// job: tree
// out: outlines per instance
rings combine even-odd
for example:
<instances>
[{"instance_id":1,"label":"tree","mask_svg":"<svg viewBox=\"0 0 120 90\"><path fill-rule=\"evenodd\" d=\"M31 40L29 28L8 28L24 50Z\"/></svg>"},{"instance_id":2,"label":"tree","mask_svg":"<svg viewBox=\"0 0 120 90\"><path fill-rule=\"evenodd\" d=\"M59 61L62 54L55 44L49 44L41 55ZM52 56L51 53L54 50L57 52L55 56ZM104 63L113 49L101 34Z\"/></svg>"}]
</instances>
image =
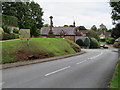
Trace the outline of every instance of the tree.
<instances>
[{"instance_id":1,"label":"tree","mask_svg":"<svg viewBox=\"0 0 120 90\"><path fill-rule=\"evenodd\" d=\"M110 0L110 5L112 8L112 17L111 17L113 20L113 24L119 23L120 17L119 13L120 15L120 1L116 2L113 2L113 0Z\"/></svg>"},{"instance_id":2,"label":"tree","mask_svg":"<svg viewBox=\"0 0 120 90\"><path fill-rule=\"evenodd\" d=\"M116 28L113 28L112 33L111 37L112 35L112 37L117 39L118 38L120 37L120 24L118 24L114 27Z\"/></svg>"},{"instance_id":3,"label":"tree","mask_svg":"<svg viewBox=\"0 0 120 90\"><path fill-rule=\"evenodd\" d=\"M3 11L2 9L3 14L17 17L18 18L18 22L19 28L29 28L31 32L31 35L35 36L39 34L35 34L39 32L38 31L37 29L41 29L42 25L43 27L43 21L42 23L43 19L42 18L43 14L42 7L41 9L40 5L32 1L33 2L13 2L7 3L9 2L3 2L2 5Z\"/></svg>"},{"instance_id":4,"label":"tree","mask_svg":"<svg viewBox=\"0 0 120 90\"><path fill-rule=\"evenodd\" d=\"M94 24L91 28L91 30L97 31L97 28Z\"/></svg>"},{"instance_id":5,"label":"tree","mask_svg":"<svg viewBox=\"0 0 120 90\"><path fill-rule=\"evenodd\" d=\"M44 24L43 27L49 27L49 24Z\"/></svg>"},{"instance_id":6,"label":"tree","mask_svg":"<svg viewBox=\"0 0 120 90\"><path fill-rule=\"evenodd\" d=\"M81 30L85 30L87 29L83 26L79 26L78 29Z\"/></svg>"},{"instance_id":7,"label":"tree","mask_svg":"<svg viewBox=\"0 0 120 90\"><path fill-rule=\"evenodd\" d=\"M90 38L92 37L98 40L100 39L99 36L100 35L96 32L94 31L90 31L85 35Z\"/></svg>"},{"instance_id":8,"label":"tree","mask_svg":"<svg viewBox=\"0 0 120 90\"><path fill-rule=\"evenodd\" d=\"M105 25L103 24L102 24L98 27L100 27L99 30L102 31L107 31L107 29Z\"/></svg>"},{"instance_id":9,"label":"tree","mask_svg":"<svg viewBox=\"0 0 120 90\"><path fill-rule=\"evenodd\" d=\"M119 38L120 36L120 21L119 23L120 19L120 1L116 2L112 2L112 0L110 0L110 5L112 8L112 17L111 18L113 19L113 23L115 26L116 27L112 29L112 37L117 38Z\"/></svg>"}]
</instances>

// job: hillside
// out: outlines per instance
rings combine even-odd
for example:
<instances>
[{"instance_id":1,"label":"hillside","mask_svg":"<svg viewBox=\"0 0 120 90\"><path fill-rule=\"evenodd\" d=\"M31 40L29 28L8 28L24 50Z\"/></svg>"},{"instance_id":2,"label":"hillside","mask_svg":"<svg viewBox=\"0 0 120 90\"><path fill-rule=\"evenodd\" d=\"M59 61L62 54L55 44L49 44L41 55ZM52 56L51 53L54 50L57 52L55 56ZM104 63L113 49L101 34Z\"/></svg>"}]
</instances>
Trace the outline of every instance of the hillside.
<instances>
[{"instance_id":1,"label":"hillside","mask_svg":"<svg viewBox=\"0 0 120 90\"><path fill-rule=\"evenodd\" d=\"M56 56L58 56L70 54L78 52L80 52L80 47L73 42L69 40L57 38L31 38L29 41L29 45L27 45L27 41L25 40L15 40L2 42L2 63L10 63L20 61L25 61L29 60L40 59Z\"/></svg>"}]
</instances>

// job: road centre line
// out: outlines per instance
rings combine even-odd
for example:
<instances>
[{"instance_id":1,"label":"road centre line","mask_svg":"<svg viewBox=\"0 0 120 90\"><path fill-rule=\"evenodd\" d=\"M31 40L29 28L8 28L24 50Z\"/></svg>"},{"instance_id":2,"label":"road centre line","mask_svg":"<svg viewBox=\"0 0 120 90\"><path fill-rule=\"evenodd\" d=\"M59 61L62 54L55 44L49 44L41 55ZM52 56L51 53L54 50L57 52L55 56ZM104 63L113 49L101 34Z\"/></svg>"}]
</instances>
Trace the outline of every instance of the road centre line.
<instances>
[{"instance_id":1,"label":"road centre line","mask_svg":"<svg viewBox=\"0 0 120 90\"><path fill-rule=\"evenodd\" d=\"M80 64L88 60L85 60L78 63L75 64Z\"/></svg>"},{"instance_id":2,"label":"road centre line","mask_svg":"<svg viewBox=\"0 0 120 90\"><path fill-rule=\"evenodd\" d=\"M72 66L67 66L69 67L65 67L61 69L57 70L47 74L44 75L47 76L48 76L61 71L67 69L71 67Z\"/></svg>"}]
</instances>

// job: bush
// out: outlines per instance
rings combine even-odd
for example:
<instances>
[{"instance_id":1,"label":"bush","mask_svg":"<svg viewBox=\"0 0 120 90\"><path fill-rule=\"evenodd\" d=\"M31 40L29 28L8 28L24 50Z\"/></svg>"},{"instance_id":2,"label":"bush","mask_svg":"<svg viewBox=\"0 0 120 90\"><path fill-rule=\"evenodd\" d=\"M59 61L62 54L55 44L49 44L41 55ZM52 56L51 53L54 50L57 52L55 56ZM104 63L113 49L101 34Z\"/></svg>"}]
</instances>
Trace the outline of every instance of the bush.
<instances>
[{"instance_id":1,"label":"bush","mask_svg":"<svg viewBox=\"0 0 120 90\"><path fill-rule=\"evenodd\" d=\"M6 33L3 33L2 40L6 40L10 39L10 34Z\"/></svg>"},{"instance_id":2,"label":"bush","mask_svg":"<svg viewBox=\"0 0 120 90\"><path fill-rule=\"evenodd\" d=\"M87 36L84 41L84 45L86 46L90 46L90 40Z\"/></svg>"},{"instance_id":3,"label":"bush","mask_svg":"<svg viewBox=\"0 0 120 90\"><path fill-rule=\"evenodd\" d=\"M99 42L94 38L90 38L90 48L100 48Z\"/></svg>"},{"instance_id":4,"label":"bush","mask_svg":"<svg viewBox=\"0 0 120 90\"><path fill-rule=\"evenodd\" d=\"M11 33L12 34L7 33L3 33L2 37L2 41L3 40L15 39L19 38L19 34Z\"/></svg>"},{"instance_id":5,"label":"bush","mask_svg":"<svg viewBox=\"0 0 120 90\"><path fill-rule=\"evenodd\" d=\"M113 46L113 47L118 48L120 48L120 42L115 42Z\"/></svg>"},{"instance_id":6,"label":"bush","mask_svg":"<svg viewBox=\"0 0 120 90\"><path fill-rule=\"evenodd\" d=\"M115 38L109 37L110 38L106 38L106 43L109 44L114 44L115 40Z\"/></svg>"},{"instance_id":7,"label":"bush","mask_svg":"<svg viewBox=\"0 0 120 90\"><path fill-rule=\"evenodd\" d=\"M5 33L6 33L10 34L12 30L8 27L9 26L4 25L2 27Z\"/></svg>"},{"instance_id":8,"label":"bush","mask_svg":"<svg viewBox=\"0 0 120 90\"><path fill-rule=\"evenodd\" d=\"M80 46L84 46L84 42L80 39L79 38L76 42L76 44L78 44Z\"/></svg>"},{"instance_id":9,"label":"bush","mask_svg":"<svg viewBox=\"0 0 120 90\"><path fill-rule=\"evenodd\" d=\"M99 40L102 42L106 42L106 39L104 38Z\"/></svg>"},{"instance_id":10,"label":"bush","mask_svg":"<svg viewBox=\"0 0 120 90\"><path fill-rule=\"evenodd\" d=\"M13 33L14 33L18 34L19 32L19 30L15 29L13 29Z\"/></svg>"}]
</instances>

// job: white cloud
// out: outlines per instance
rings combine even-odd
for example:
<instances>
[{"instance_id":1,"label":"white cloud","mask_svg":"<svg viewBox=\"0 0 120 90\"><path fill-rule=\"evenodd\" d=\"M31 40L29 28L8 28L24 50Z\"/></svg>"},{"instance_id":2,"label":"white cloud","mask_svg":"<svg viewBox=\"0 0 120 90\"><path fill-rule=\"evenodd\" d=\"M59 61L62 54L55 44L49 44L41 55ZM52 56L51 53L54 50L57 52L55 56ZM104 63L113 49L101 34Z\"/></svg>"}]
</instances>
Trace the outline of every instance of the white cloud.
<instances>
[{"instance_id":1,"label":"white cloud","mask_svg":"<svg viewBox=\"0 0 120 90\"><path fill-rule=\"evenodd\" d=\"M109 3L105 2L55 2L57 1L51 2L43 2L45 1L49 1L47 0L43 0L42 2L37 0L34 1L38 3L39 3L43 9L44 13L44 16L43 17L45 21L45 23L49 23L49 16L53 15L51 16L55 17L53 19L55 27L56 26L62 26L66 24L68 25L72 24L75 19L77 25L83 25L87 27L88 28L90 28L93 24L94 26L94 24L98 26L102 23L106 25L109 28L113 27L112 26L112 21L110 13L111 13L111 9L109 5ZM75 1L77 0L73 0Z\"/></svg>"}]
</instances>

